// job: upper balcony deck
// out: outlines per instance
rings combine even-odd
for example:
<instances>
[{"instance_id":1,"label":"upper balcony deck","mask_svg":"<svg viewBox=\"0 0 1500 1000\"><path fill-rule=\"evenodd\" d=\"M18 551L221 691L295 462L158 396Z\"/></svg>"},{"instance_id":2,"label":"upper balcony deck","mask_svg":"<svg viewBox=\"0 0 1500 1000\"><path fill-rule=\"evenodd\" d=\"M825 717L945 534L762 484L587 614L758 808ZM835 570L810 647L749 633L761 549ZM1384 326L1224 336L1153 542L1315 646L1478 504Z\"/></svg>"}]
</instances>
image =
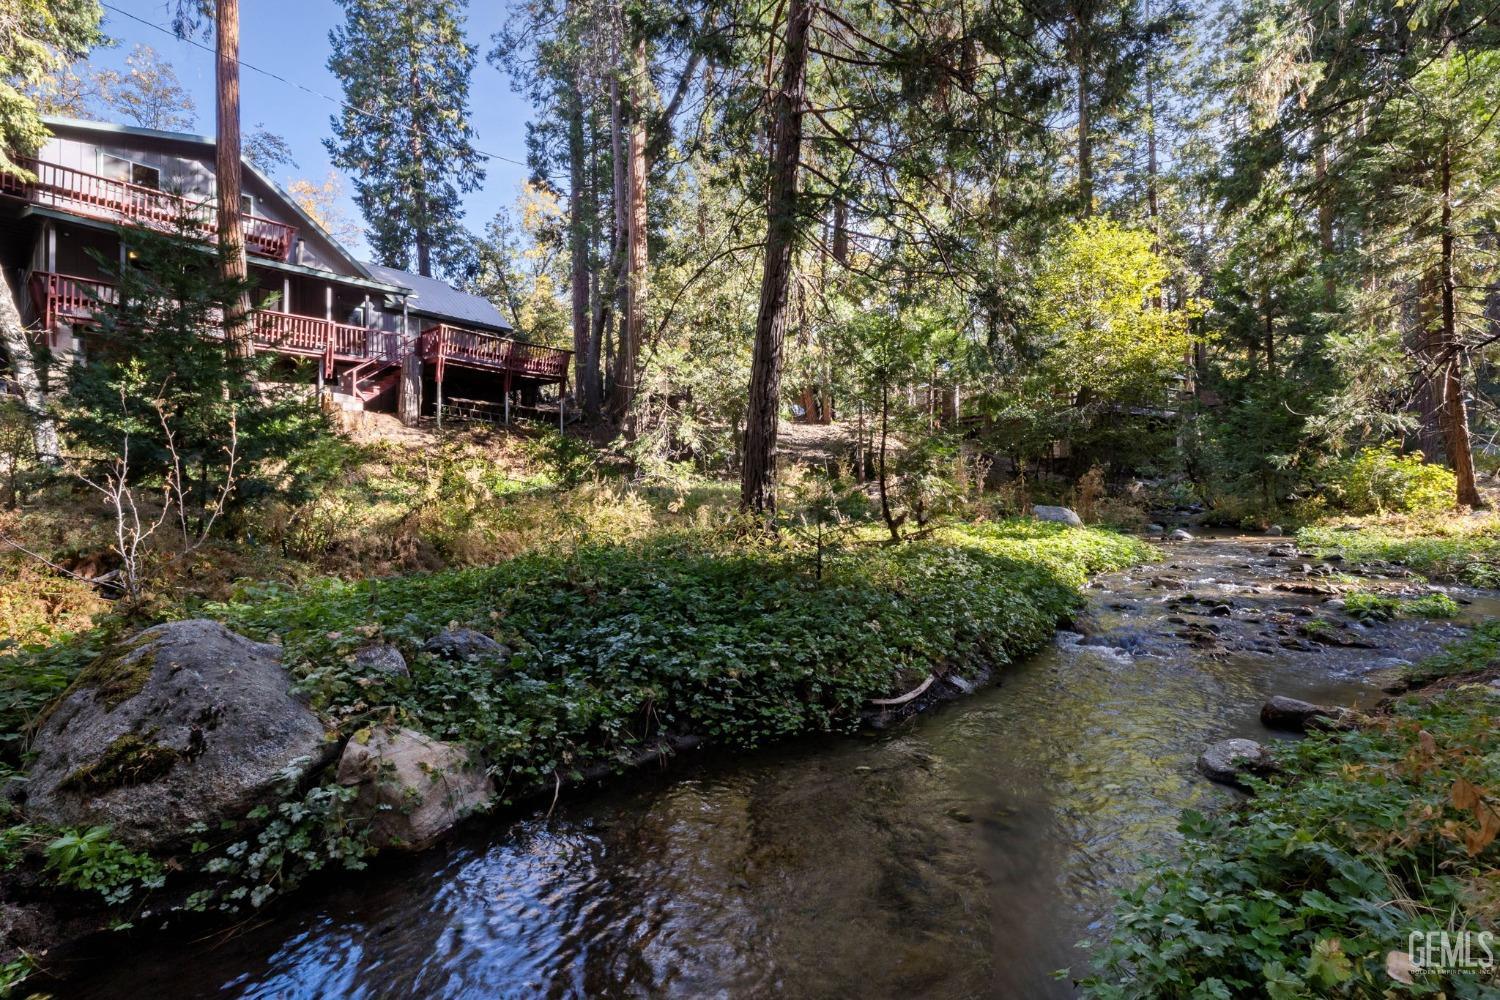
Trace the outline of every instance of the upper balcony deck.
<instances>
[{"instance_id":1,"label":"upper balcony deck","mask_svg":"<svg viewBox=\"0 0 1500 1000\"><path fill-rule=\"evenodd\" d=\"M217 239L216 209L213 200L196 200L173 193L91 173L43 160L22 161L22 166L34 174L34 180L0 170L0 193L42 206L101 221L173 232L183 223L209 240ZM282 261L289 260L296 240L296 227L241 212L243 238L247 252Z\"/></svg>"}]
</instances>

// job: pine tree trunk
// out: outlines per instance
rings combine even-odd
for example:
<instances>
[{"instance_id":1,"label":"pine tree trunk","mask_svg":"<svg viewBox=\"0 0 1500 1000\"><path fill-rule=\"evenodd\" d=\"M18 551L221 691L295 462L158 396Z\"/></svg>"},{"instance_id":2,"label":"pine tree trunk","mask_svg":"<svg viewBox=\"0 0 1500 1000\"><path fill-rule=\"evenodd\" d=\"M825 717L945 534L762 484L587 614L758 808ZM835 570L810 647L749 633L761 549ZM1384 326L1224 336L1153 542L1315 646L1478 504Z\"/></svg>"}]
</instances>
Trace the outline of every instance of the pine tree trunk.
<instances>
[{"instance_id":1,"label":"pine tree trunk","mask_svg":"<svg viewBox=\"0 0 1500 1000\"><path fill-rule=\"evenodd\" d=\"M627 171L629 200L627 249L627 276L623 342L627 349L626 363L623 367L624 390L621 402L621 416L627 416L635 400L640 352L644 341L645 315L648 290L648 221L647 204L648 166L646 156L647 137L644 88L638 81L634 95L629 138L629 155ZM646 72L644 46L641 41L636 60L636 80L640 81Z\"/></svg>"},{"instance_id":2,"label":"pine tree trunk","mask_svg":"<svg viewBox=\"0 0 1500 1000\"><path fill-rule=\"evenodd\" d=\"M11 363L14 380L21 391L21 400L31 419L33 442L38 460L47 465L57 465L60 461L60 447L56 425L46 408L46 399L22 319L17 299L9 281L0 273L0 322L0 340Z\"/></svg>"},{"instance_id":3,"label":"pine tree trunk","mask_svg":"<svg viewBox=\"0 0 1500 1000\"><path fill-rule=\"evenodd\" d=\"M1275 335L1274 316L1269 282L1263 282L1261 292L1261 305L1264 327L1263 331L1266 368L1267 374L1274 376L1276 359L1275 352Z\"/></svg>"},{"instance_id":4,"label":"pine tree trunk","mask_svg":"<svg viewBox=\"0 0 1500 1000\"><path fill-rule=\"evenodd\" d=\"M584 127L580 96L575 89L569 99L569 144L568 148L570 180L569 207L570 277L575 376L575 384L585 416L590 420L597 419L599 408L598 385L594 378L596 365L592 365L589 250L589 229L585 205L586 192Z\"/></svg>"},{"instance_id":5,"label":"pine tree trunk","mask_svg":"<svg viewBox=\"0 0 1500 1000\"><path fill-rule=\"evenodd\" d=\"M417 272L424 277L431 277L431 238L427 195L424 174L425 153L421 131L415 127L408 129L409 154L412 168L416 173L412 191L414 216L414 239L417 258ZM408 72L408 92L414 109L419 106L421 95L421 82L414 52L413 61Z\"/></svg>"},{"instance_id":6,"label":"pine tree trunk","mask_svg":"<svg viewBox=\"0 0 1500 1000\"><path fill-rule=\"evenodd\" d=\"M610 82L610 112L613 224L611 237L610 292L613 316L609 318L610 325L616 332L614 349L609 354L608 392L607 407L610 414L617 419L623 410L619 403L619 378L618 373L620 354L619 340L623 337L623 318L626 311L626 264L628 233L628 194L626 140L625 136L626 124L617 78L612 75Z\"/></svg>"},{"instance_id":7,"label":"pine tree trunk","mask_svg":"<svg viewBox=\"0 0 1500 1000\"><path fill-rule=\"evenodd\" d=\"M1314 169L1318 203L1317 210L1323 290L1325 307L1331 310L1335 308L1337 299L1335 276L1333 270L1334 242L1333 237L1334 209L1332 193L1329 188L1326 141L1320 124L1316 145Z\"/></svg>"},{"instance_id":8,"label":"pine tree trunk","mask_svg":"<svg viewBox=\"0 0 1500 1000\"><path fill-rule=\"evenodd\" d=\"M633 55L625 146L623 222L624 261L620 309L621 316L611 403L612 416L624 425L634 402L638 375L639 355L643 340L647 291L647 215L646 196L648 179L645 82L646 66L645 43L643 39L636 43Z\"/></svg>"},{"instance_id":9,"label":"pine tree trunk","mask_svg":"<svg viewBox=\"0 0 1500 1000\"><path fill-rule=\"evenodd\" d=\"M1090 57L1081 22L1075 29L1075 66L1077 81L1077 126L1078 184L1081 215L1086 218L1093 214L1093 185L1091 129L1089 92L1090 72Z\"/></svg>"},{"instance_id":10,"label":"pine tree trunk","mask_svg":"<svg viewBox=\"0 0 1500 1000\"><path fill-rule=\"evenodd\" d=\"M776 513L777 437L783 352L788 316L788 298L798 224L798 172L802 146L805 85L812 9L804 0L788 0L780 84L774 99L774 120L771 149L771 174L767 206L767 231L760 300L753 351L742 473L741 507L768 520Z\"/></svg>"},{"instance_id":11,"label":"pine tree trunk","mask_svg":"<svg viewBox=\"0 0 1500 1000\"><path fill-rule=\"evenodd\" d=\"M1159 172L1153 66L1148 59L1145 71L1147 141L1147 171L1146 194L1148 215L1152 236L1152 253L1160 253L1162 244L1159 205ZM1159 312L1163 309L1162 287L1158 285L1152 294L1152 307ZM1148 1L1145 16L1149 22L1150 7Z\"/></svg>"},{"instance_id":12,"label":"pine tree trunk","mask_svg":"<svg viewBox=\"0 0 1500 1000\"><path fill-rule=\"evenodd\" d=\"M241 163L238 0L216 0L216 131L217 223L221 273L225 280L245 285L248 275L240 211L242 185ZM249 321L248 291L226 313L224 319L226 345L232 356L249 357L255 352Z\"/></svg>"},{"instance_id":13,"label":"pine tree trunk","mask_svg":"<svg viewBox=\"0 0 1500 1000\"><path fill-rule=\"evenodd\" d=\"M882 516L887 526L893 541L900 541L899 525L890 508L887 469L889 397L889 383L882 378L881 394L880 438L878 456L878 487Z\"/></svg>"},{"instance_id":14,"label":"pine tree trunk","mask_svg":"<svg viewBox=\"0 0 1500 1000\"><path fill-rule=\"evenodd\" d=\"M1452 137L1446 140L1441 154L1440 177L1442 202L1441 213L1441 317L1443 370L1441 395L1442 421L1447 458L1456 478L1456 500L1459 505L1478 509L1483 506L1476 483L1468 416L1464 395L1463 351L1456 324L1456 291L1451 170Z\"/></svg>"}]
</instances>

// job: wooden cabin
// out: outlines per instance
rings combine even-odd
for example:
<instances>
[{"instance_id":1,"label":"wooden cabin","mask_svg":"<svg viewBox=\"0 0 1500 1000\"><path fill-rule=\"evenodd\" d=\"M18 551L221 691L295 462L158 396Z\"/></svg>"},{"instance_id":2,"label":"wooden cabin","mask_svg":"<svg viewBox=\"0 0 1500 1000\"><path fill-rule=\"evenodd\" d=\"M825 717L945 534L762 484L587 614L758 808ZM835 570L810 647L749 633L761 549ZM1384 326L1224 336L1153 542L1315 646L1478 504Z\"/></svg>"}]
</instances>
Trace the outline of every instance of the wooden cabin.
<instances>
[{"instance_id":1,"label":"wooden cabin","mask_svg":"<svg viewBox=\"0 0 1500 1000\"><path fill-rule=\"evenodd\" d=\"M570 351L526 343L489 301L434 279L360 261L328 234L267 176L245 163L241 212L249 271L256 289L251 325L256 349L315 361L319 388L341 407L397 412L409 423L422 416L462 416L509 420L513 400L538 411L549 393L559 421L564 420ZM88 356L91 338L90 311L113 293L112 273L128 265L122 234L133 227L173 232L185 219L211 239L216 235L215 149L210 138L113 124L46 118L52 136L27 167L34 178L0 172L0 267L19 294L28 321L63 363Z\"/></svg>"}]
</instances>

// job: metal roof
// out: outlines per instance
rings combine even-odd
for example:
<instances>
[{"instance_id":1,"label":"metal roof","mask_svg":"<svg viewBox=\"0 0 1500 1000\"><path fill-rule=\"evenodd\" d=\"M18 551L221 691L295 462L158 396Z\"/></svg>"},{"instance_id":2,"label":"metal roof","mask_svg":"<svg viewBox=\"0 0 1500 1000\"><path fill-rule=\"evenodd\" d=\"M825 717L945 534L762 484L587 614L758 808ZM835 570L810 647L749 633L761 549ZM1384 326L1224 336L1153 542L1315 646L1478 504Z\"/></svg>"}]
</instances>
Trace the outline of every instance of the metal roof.
<instances>
[{"instance_id":1,"label":"metal roof","mask_svg":"<svg viewBox=\"0 0 1500 1000\"><path fill-rule=\"evenodd\" d=\"M459 291L441 280L371 263L366 261L364 265L377 279L412 289L413 293L408 300L408 307L414 312L454 321L458 325L478 326L510 333L513 328L491 302L479 296Z\"/></svg>"}]
</instances>

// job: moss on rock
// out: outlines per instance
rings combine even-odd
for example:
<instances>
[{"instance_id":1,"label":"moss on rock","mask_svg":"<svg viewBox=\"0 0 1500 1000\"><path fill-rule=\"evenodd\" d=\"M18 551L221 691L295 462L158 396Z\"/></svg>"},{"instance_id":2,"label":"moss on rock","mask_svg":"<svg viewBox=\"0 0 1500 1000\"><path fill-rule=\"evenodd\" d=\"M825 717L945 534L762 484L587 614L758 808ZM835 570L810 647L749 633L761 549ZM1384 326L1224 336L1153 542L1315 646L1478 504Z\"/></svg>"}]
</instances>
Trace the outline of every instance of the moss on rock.
<instances>
[{"instance_id":1,"label":"moss on rock","mask_svg":"<svg viewBox=\"0 0 1500 1000\"><path fill-rule=\"evenodd\" d=\"M142 648L149 642L128 642L112 648L91 662L76 678L69 692L81 689L92 689L108 708L113 708L139 693L149 679L155 664L154 651Z\"/></svg>"},{"instance_id":2,"label":"moss on rock","mask_svg":"<svg viewBox=\"0 0 1500 1000\"><path fill-rule=\"evenodd\" d=\"M87 793L98 793L121 787L144 784L162 777L184 756L180 751L154 742L154 730L146 734L130 733L122 735L109 745L97 759L76 769L65 778L60 787Z\"/></svg>"}]
</instances>

